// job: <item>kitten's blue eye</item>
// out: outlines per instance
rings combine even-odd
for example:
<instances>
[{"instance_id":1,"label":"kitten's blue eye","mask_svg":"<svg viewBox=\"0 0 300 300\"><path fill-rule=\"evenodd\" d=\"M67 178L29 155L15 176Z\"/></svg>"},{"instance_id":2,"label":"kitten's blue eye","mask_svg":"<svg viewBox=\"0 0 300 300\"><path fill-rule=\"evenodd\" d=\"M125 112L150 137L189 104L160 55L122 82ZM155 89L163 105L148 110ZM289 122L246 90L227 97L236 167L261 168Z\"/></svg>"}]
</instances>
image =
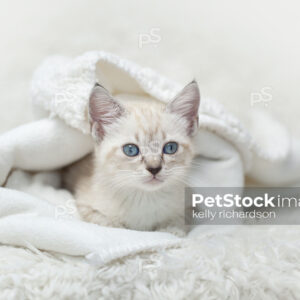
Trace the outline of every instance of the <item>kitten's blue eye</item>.
<instances>
[{"instance_id":1,"label":"kitten's blue eye","mask_svg":"<svg viewBox=\"0 0 300 300\"><path fill-rule=\"evenodd\" d=\"M127 144L123 146L123 151L126 155L131 157L136 156L139 154L139 149L136 145L132 144Z\"/></svg>"},{"instance_id":2,"label":"kitten's blue eye","mask_svg":"<svg viewBox=\"0 0 300 300\"><path fill-rule=\"evenodd\" d=\"M177 151L178 147L178 144L175 142L169 142L165 144L163 148L163 153L168 154L173 154Z\"/></svg>"}]
</instances>

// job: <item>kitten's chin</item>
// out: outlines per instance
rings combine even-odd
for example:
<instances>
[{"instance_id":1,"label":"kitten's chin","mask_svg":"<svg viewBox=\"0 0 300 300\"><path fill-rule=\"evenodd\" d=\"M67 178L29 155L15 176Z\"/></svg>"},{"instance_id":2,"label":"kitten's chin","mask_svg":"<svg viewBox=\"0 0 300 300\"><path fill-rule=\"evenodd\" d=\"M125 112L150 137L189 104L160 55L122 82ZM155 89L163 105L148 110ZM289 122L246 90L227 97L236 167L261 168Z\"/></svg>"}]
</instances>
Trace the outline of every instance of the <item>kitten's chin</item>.
<instances>
[{"instance_id":1,"label":"kitten's chin","mask_svg":"<svg viewBox=\"0 0 300 300\"><path fill-rule=\"evenodd\" d=\"M143 190L144 189L150 191L157 190L161 189L166 184L166 180L161 179L159 178L154 178L156 177L148 179L142 183Z\"/></svg>"}]
</instances>

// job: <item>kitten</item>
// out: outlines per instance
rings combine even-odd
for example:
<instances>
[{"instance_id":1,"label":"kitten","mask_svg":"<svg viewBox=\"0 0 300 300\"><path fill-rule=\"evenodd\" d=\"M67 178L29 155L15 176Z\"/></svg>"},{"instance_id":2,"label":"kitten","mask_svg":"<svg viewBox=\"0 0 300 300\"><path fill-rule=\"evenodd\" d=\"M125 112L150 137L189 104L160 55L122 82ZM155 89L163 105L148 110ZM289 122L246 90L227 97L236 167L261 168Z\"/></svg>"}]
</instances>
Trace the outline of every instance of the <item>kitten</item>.
<instances>
[{"instance_id":1,"label":"kitten","mask_svg":"<svg viewBox=\"0 0 300 300\"><path fill-rule=\"evenodd\" d=\"M69 168L66 177L67 186L73 190L79 212L84 220L106 226L121 227L138 230L153 230L184 223L184 198L185 176L193 158L194 152L193 137L198 127L198 112L200 97L197 83L193 81L182 90L173 101L166 105L154 100L133 99L125 101L119 101L113 98L105 88L96 84L91 93L89 103L89 114L92 135L95 141L95 152Z\"/></svg>"}]
</instances>

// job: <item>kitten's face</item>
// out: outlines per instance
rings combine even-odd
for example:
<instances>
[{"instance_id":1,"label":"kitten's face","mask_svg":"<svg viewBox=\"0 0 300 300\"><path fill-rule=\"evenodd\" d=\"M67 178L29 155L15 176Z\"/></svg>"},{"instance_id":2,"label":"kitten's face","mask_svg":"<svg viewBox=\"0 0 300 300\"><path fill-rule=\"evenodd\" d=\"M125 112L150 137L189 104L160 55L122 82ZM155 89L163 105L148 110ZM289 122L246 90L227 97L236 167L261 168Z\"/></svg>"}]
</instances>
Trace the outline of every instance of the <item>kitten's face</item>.
<instances>
[{"instance_id":1,"label":"kitten's face","mask_svg":"<svg viewBox=\"0 0 300 300\"><path fill-rule=\"evenodd\" d=\"M146 105L138 105L125 108L111 98L106 90L100 86L95 87L91 96L90 105L90 116L93 121L93 134L98 143L96 150L96 169L105 175L107 181L116 189L129 188L136 188L144 190L156 190L170 184L183 183L185 179L185 175L193 157L193 134L197 127L197 120L199 99L198 85L194 82L189 85L167 106L153 103Z\"/></svg>"}]
</instances>

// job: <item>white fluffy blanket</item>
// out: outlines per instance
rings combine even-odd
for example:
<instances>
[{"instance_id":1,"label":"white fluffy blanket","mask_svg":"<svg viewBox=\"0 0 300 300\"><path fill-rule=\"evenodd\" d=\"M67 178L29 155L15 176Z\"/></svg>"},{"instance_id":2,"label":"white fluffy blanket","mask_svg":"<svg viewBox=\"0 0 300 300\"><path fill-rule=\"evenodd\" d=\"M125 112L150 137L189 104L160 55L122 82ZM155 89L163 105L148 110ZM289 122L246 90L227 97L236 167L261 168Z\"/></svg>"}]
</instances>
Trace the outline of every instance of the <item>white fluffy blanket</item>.
<instances>
[{"instance_id":1,"label":"white fluffy blanket","mask_svg":"<svg viewBox=\"0 0 300 300\"><path fill-rule=\"evenodd\" d=\"M134 275L132 283L139 289L130 292L138 298L165 294L158 285L165 280L165 276L170 276L173 287L167 288L166 297L171 298L175 295L179 298L203 296L207 298L218 299L223 296L233 299L241 295L260 298L269 295L272 299L299 296L299 290L292 283L298 281L298 231L288 228L278 231L268 228L257 230L235 228L199 227L194 229L186 239L180 239L168 233L148 232L139 232L121 229L105 228L80 221L77 217L72 195L59 188L59 173L49 172L34 175L21 171L15 171L9 177L4 188L0 188L0 242L4 244L53 251L74 256L85 256L90 263L100 266L111 262L107 277L114 276L114 268L126 276L131 273L129 266L135 268L137 263L148 264L150 250L153 254L149 263L150 272L144 267L140 270L141 282ZM19 128L0 136L0 170L7 170L7 159L12 151L17 159L11 166L33 171L59 168L83 156L93 149L88 134L89 129L86 112L87 101L91 88L96 80L108 88L112 94L145 94L166 102L177 93L181 86L168 80L149 69L142 68L133 63L104 52L90 52L74 59L58 57L47 60L35 74L32 87L34 105L39 117L50 115L53 120L42 120ZM264 115L258 116L266 129L276 127L278 131L277 141L281 147L274 147L274 140L269 139L253 126L251 134L216 102L203 98L199 115L200 125L196 160L204 167L190 173L193 186L240 186L244 184L244 178L246 171L255 179L275 185L279 183L292 184L299 179L299 143L289 137L283 127ZM42 129L47 122L53 122L59 129L53 139L52 147L45 147L43 140L49 142ZM59 153L52 151L71 136L75 144L85 143L87 148L77 148L74 144L59 152L60 160L56 160ZM153 270L161 272L155 279L158 287L148 287ZM287 281L276 290L279 274ZM110 288L96 295L108 296L114 293ZM39 126L37 139L31 137L34 127ZM39 162L40 152L44 153L48 161ZM284 242L295 238L296 243L290 246ZM186 278L176 278L176 274L186 274ZM37 156L28 157L27 153L33 153ZM116 259L124 258L121 264ZM132 255L131 260L123 257ZM156 261L160 264L153 267Z\"/></svg>"},{"instance_id":2,"label":"white fluffy blanket","mask_svg":"<svg viewBox=\"0 0 300 300\"><path fill-rule=\"evenodd\" d=\"M132 62L109 53L96 51L86 53L74 59L60 56L50 57L36 70L32 83L32 95L34 107L47 111L52 117L57 116L62 119L69 125L87 134L91 131L86 112L89 95L95 82L99 82L113 94L146 94L164 102L170 101L184 86L171 81L149 68L143 68ZM234 145L240 152L247 170L249 169L251 156L256 154L270 160L279 160L286 157L289 145L284 130L279 127L277 138L280 142L281 147L269 147L265 145L259 145L255 140L236 118L224 110L224 108L214 100L203 98L201 102L199 116L200 129L207 129L217 134ZM36 111L39 116L41 111ZM261 126L263 120L259 120Z\"/></svg>"}]
</instances>

